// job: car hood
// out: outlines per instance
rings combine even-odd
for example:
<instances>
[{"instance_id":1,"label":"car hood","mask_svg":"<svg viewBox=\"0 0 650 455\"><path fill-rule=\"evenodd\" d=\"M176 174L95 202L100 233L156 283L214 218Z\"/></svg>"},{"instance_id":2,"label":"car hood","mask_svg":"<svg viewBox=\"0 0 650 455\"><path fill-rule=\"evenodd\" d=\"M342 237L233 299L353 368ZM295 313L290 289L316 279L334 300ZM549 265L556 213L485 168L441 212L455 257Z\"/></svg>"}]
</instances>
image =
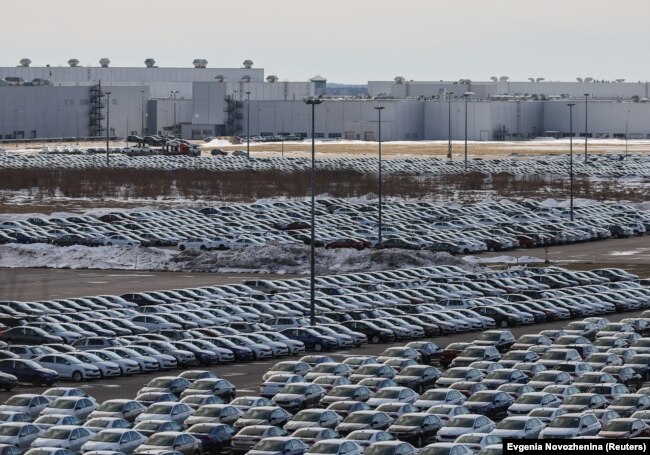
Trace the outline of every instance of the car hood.
<instances>
[{"instance_id":1,"label":"car hood","mask_svg":"<svg viewBox=\"0 0 650 455\"><path fill-rule=\"evenodd\" d=\"M577 428L545 428L541 434L542 437L547 436L561 436L570 437L575 436L579 433Z\"/></svg>"},{"instance_id":2,"label":"car hood","mask_svg":"<svg viewBox=\"0 0 650 455\"><path fill-rule=\"evenodd\" d=\"M13 445L18 445L14 443L17 443L18 441L18 437L16 436L0 436L0 443L8 444Z\"/></svg>"},{"instance_id":3,"label":"car hood","mask_svg":"<svg viewBox=\"0 0 650 455\"><path fill-rule=\"evenodd\" d=\"M459 435L464 434L472 431L472 429L471 428L461 427L443 427L438 431L438 435L446 435L444 436Z\"/></svg>"},{"instance_id":4,"label":"car hood","mask_svg":"<svg viewBox=\"0 0 650 455\"><path fill-rule=\"evenodd\" d=\"M38 438L32 442L31 447L68 447L68 440L52 439Z\"/></svg>"},{"instance_id":5,"label":"car hood","mask_svg":"<svg viewBox=\"0 0 650 455\"><path fill-rule=\"evenodd\" d=\"M603 438L629 438L630 436L629 432L606 431L605 431L600 431L597 435Z\"/></svg>"},{"instance_id":6,"label":"car hood","mask_svg":"<svg viewBox=\"0 0 650 455\"><path fill-rule=\"evenodd\" d=\"M390 432L405 433L409 432L413 432L419 429L421 427L417 426L393 425L391 425L389 429Z\"/></svg>"},{"instance_id":7,"label":"car hood","mask_svg":"<svg viewBox=\"0 0 650 455\"><path fill-rule=\"evenodd\" d=\"M243 419L241 418L236 421L237 425L237 426L241 426L243 427L247 426L260 425L267 425L268 423L266 420L262 419Z\"/></svg>"},{"instance_id":8,"label":"car hood","mask_svg":"<svg viewBox=\"0 0 650 455\"><path fill-rule=\"evenodd\" d=\"M500 429L496 429L491 432L492 435L497 436L503 438L519 438L523 436L523 430L514 430Z\"/></svg>"},{"instance_id":9,"label":"car hood","mask_svg":"<svg viewBox=\"0 0 650 455\"><path fill-rule=\"evenodd\" d=\"M320 423L319 422L299 421L289 421L283 428L286 430L294 430L302 428L319 427Z\"/></svg>"},{"instance_id":10,"label":"car hood","mask_svg":"<svg viewBox=\"0 0 650 455\"><path fill-rule=\"evenodd\" d=\"M136 419L137 423L138 422L146 420L160 420L169 421L170 419L170 415L166 414L157 414L141 413Z\"/></svg>"},{"instance_id":11,"label":"car hood","mask_svg":"<svg viewBox=\"0 0 650 455\"><path fill-rule=\"evenodd\" d=\"M297 399L301 401L304 400L304 396L300 394L294 394L280 393L276 395L275 396L273 400L275 402L276 400L281 401L286 401L295 400Z\"/></svg>"},{"instance_id":12,"label":"car hood","mask_svg":"<svg viewBox=\"0 0 650 455\"><path fill-rule=\"evenodd\" d=\"M341 423L337 428L342 430L351 431L362 429L366 429L370 427L370 425L369 424L361 423Z\"/></svg>"},{"instance_id":13,"label":"car hood","mask_svg":"<svg viewBox=\"0 0 650 455\"><path fill-rule=\"evenodd\" d=\"M82 451L111 450L119 450L119 443L105 442L99 442L89 441L84 443L82 447Z\"/></svg>"}]
</instances>

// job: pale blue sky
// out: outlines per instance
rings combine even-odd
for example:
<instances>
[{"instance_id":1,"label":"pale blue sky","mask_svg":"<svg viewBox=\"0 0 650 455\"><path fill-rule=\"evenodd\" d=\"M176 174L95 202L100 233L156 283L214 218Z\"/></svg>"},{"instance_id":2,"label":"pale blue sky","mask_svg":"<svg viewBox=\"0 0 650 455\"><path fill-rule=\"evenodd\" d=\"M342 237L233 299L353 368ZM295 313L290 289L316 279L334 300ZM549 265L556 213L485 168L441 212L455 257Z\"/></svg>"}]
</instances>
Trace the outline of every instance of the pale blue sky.
<instances>
[{"instance_id":1,"label":"pale blue sky","mask_svg":"<svg viewBox=\"0 0 650 455\"><path fill-rule=\"evenodd\" d=\"M576 76L604 79L650 80L650 61L647 50L650 39L650 0L321 0L228 1L218 0L34 0L27 2L4 0L0 16L0 65L14 65L23 57L30 57L34 65L65 65L69 58L78 58L81 64L97 66L100 57L110 57L113 66L143 66L144 58L153 57L159 66L190 66L194 58L207 58L210 67L239 67L246 57L283 80L305 80L317 74L327 77L330 82L364 83L370 80L386 80L399 75L416 80L460 79L487 80L491 76L509 75L513 80L524 80L529 77L545 77L551 80L575 80Z\"/></svg>"}]
</instances>

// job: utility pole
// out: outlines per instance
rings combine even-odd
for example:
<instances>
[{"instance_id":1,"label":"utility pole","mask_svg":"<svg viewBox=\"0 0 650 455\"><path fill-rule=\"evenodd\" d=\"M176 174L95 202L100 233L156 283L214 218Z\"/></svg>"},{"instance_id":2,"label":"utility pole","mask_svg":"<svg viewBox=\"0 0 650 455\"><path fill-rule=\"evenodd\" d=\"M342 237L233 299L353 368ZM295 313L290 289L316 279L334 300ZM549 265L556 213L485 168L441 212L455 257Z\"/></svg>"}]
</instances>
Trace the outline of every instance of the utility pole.
<instances>
[{"instance_id":1,"label":"utility pole","mask_svg":"<svg viewBox=\"0 0 650 455\"><path fill-rule=\"evenodd\" d=\"M378 157L379 161L378 166L378 188L379 192L378 221L378 246L380 246L382 242L382 151L381 147L382 147L381 113L384 107L377 107L373 108L378 111Z\"/></svg>"},{"instance_id":2,"label":"utility pole","mask_svg":"<svg viewBox=\"0 0 650 455\"><path fill-rule=\"evenodd\" d=\"M588 100L589 94L585 94L585 142L584 163L587 164L588 162Z\"/></svg>"},{"instance_id":3,"label":"utility pole","mask_svg":"<svg viewBox=\"0 0 650 455\"><path fill-rule=\"evenodd\" d=\"M247 159L250 159L250 95L251 91L246 91L247 99Z\"/></svg>"},{"instance_id":4,"label":"utility pole","mask_svg":"<svg viewBox=\"0 0 650 455\"><path fill-rule=\"evenodd\" d=\"M110 98L111 92L106 92L107 98L107 116L106 121L107 119L106 126L107 124L106 131L106 162L107 168L109 165L109 148L110 126Z\"/></svg>"},{"instance_id":5,"label":"utility pole","mask_svg":"<svg viewBox=\"0 0 650 455\"><path fill-rule=\"evenodd\" d=\"M574 178L573 171L573 108L575 105L575 103L570 103L566 105L570 107L570 218L572 222L574 219L574 211L573 188L573 182Z\"/></svg>"},{"instance_id":6,"label":"utility pole","mask_svg":"<svg viewBox=\"0 0 650 455\"><path fill-rule=\"evenodd\" d=\"M451 97L454 93L445 91L447 95L448 103L448 152L447 157L450 161L452 158L452 134L451 111Z\"/></svg>"}]
</instances>

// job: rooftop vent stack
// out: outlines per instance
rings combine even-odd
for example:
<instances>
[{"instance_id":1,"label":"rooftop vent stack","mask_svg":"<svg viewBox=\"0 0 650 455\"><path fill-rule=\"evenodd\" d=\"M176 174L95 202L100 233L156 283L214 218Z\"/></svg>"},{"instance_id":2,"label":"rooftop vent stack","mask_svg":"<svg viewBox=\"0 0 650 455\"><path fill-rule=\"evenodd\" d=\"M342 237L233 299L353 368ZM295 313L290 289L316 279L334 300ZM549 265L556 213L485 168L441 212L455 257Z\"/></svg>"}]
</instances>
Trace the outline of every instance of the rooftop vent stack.
<instances>
[{"instance_id":1,"label":"rooftop vent stack","mask_svg":"<svg viewBox=\"0 0 650 455\"><path fill-rule=\"evenodd\" d=\"M267 82L272 83L278 82L279 79L278 76L274 75L269 75L266 79Z\"/></svg>"},{"instance_id":2,"label":"rooftop vent stack","mask_svg":"<svg viewBox=\"0 0 650 455\"><path fill-rule=\"evenodd\" d=\"M251 76L249 75L244 75L243 77L242 75L241 81L244 82L250 82L251 80Z\"/></svg>"},{"instance_id":3,"label":"rooftop vent stack","mask_svg":"<svg viewBox=\"0 0 650 455\"><path fill-rule=\"evenodd\" d=\"M24 58L19 61L21 67L29 67L32 62L31 61L29 58Z\"/></svg>"},{"instance_id":4,"label":"rooftop vent stack","mask_svg":"<svg viewBox=\"0 0 650 455\"><path fill-rule=\"evenodd\" d=\"M394 78L395 83L398 84L403 84L405 82L405 78L401 76L398 76Z\"/></svg>"},{"instance_id":5,"label":"rooftop vent stack","mask_svg":"<svg viewBox=\"0 0 650 455\"><path fill-rule=\"evenodd\" d=\"M222 83L226 80L225 79L224 75L219 75L215 76L215 81L218 82Z\"/></svg>"},{"instance_id":6,"label":"rooftop vent stack","mask_svg":"<svg viewBox=\"0 0 650 455\"><path fill-rule=\"evenodd\" d=\"M616 79L616 82L619 83L624 83L626 79Z\"/></svg>"},{"instance_id":7,"label":"rooftop vent stack","mask_svg":"<svg viewBox=\"0 0 650 455\"><path fill-rule=\"evenodd\" d=\"M583 83L584 82L583 79L584 78L578 77L576 79L579 83Z\"/></svg>"},{"instance_id":8,"label":"rooftop vent stack","mask_svg":"<svg viewBox=\"0 0 650 455\"><path fill-rule=\"evenodd\" d=\"M155 64L155 60L152 58L147 58L144 62L147 68L156 68Z\"/></svg>"},{"instance_id":9,"label":"rooftop vent stack","mask_svg":"<svg viewBox=\"0 0 650 455\"><path fill-rule=\"evenodd\" d=\"M69 61L67 62L70 67L77 67L79 63L79 61L80 60L72 58L74 59L67 60Z\"/></svg>"},{"instance_id":10,"label":"rooftop vent stack","mask_svg":"<svg viewBox=\"0 0 650 455\"><path fill-rule=\"evenodd\" d=\"M541 77L538 77L536 80L536 82L541 82L545 81L545 78Z\"/></svg>"},{"instance_id":11,"label":"rooftop vent stack","mask_svg":"<svg viewBox=\"0 0 650 455\"><path fill-rule=\"evenodd\" d=\"M254 62L252 60L248 59L243 62L244 69L251 69L253 66Z\"/></svg>"},{"instance_id":12,"label":"rooftop vent stack","mask_svg":"<svg viewBox=\"0 0 650 455\"><path fill-rule=\"evenodd\" d=\"M110 59L106 58L102 58L99 60L100 66L104 68L108 68L110 64Z\"/></svg>"},{"instance_id":13,"label":"rooftop vent stack","mask_svg":"<svg viewBox=\"0 0 650 455\"><path fill-rule=\"evenodd\" d=\"M535 78L529 77L531 78L528 78L529 81L534 83L535 82Z\"/></svg>"},{"instance_id":14,"label":"rooftop vent stack","mask_svg":"<svg viewBox=\"0 0 650 455\"><path fill-rule=\"evenodd\" d=\"M586 77L584 80L585 83L590 83L594 81L595 80L591 77Z\"/></svg>"},{"instance_id":15,"label":"rooftop vent stack","mask_svg":"<svg viewBox=\"0 0 650 455\"><path fill-rule=\"evenodd\" d=\"M499 82L508 82L509 78L508 76L502 76L499 78Z\"/></svg>"},{"instance_id":16,"label":"rooftop vent stack","mask_svg":"<svg viewBox=\"0 0 650 455\"><path fill-rule=\"evenodd\" d=\"M205 59L195 59L193 62L194 68L199 69L204 69L207 67L208 61Z\"/></svg>"},{"instance_id":17,"label":"rooftop vent stack","mask_svg":"<svg viewBox=\"0 0 650 455\"><path fill-rule=\"evenodd\" d=\"M499 79L495 76L493 76L489 79L491 79L491 81L495 82L495 83L499 81Z\"/></svg>"}]
</instances>

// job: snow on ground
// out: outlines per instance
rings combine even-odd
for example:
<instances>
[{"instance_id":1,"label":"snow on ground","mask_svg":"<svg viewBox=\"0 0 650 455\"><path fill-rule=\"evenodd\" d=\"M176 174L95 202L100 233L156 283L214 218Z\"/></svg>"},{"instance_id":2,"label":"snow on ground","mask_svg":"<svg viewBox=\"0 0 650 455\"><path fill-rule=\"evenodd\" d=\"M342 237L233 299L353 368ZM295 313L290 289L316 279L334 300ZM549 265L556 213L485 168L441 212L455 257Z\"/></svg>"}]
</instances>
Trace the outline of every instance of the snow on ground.
<instances>
[{"instance_id":1,"label":"snow on ground","mask_svg":"<svg viewBox=\"0 0 650 455\"><path fill-rule=\"evenodd\" d=\"M528 256L515 257L511 256L507 256L503 256L487 257L465 256L462 260L475 264L517 264L540 263L544 262L544 259Z\"/></svg>"},{"instance_id":2,"label":"snow on ground","mask_svg":"<svg viewBox=\"0 0 650 455\"><path fill-rule=\"evenodd\" d=\"M200 146L202 148L208 149L229 146L236 145L227 140L219 139L213 139L213 140L207 143Z\"/></svg>"},{"instance_id":3,"label":"snow on ground","mask_svg":"<svg viewBox=\"0 0 650 455\"><path fill-rule=\"evenodd\" d=\"M51 268L96 269L202 272L243 272L287 274L307 274L309 270L309 247L304 245L268 245L261 248L246 248L238 250L211 252L189 251L181 253L174 249L118 247L91 247L79 246L61 247L45 244L6 244L0 246L0 267L15 268ZM468 270L478 270L482 267L444 253L435 253L427 251L387 250L365 250L360 252L352 249L324 250L316 249L316 273L323 274L373 271L400 268L440 265L453 265Z\"/></svg>"}]
</instances>

